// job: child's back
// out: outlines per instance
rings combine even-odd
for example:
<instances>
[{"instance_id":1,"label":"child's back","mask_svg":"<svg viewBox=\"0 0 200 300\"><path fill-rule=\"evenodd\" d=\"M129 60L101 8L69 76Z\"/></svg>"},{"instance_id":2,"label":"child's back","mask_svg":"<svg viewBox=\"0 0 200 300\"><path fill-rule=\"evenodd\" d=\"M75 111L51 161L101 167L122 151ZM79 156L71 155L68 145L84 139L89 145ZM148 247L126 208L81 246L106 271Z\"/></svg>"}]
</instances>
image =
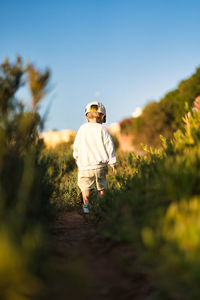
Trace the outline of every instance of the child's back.
<instances>
[{"instance_id":1,"label":"child's back","mask_svg":"<svg viewBox=\"0 0 200 300\"><path fill-rule=\"evenodd\" d=\"M95 186L98 191L100 196L103 196L106 185L107 163L113 168L113 172L116 173L117 171L115 166L116 162L115 148L113 143L112 138L108 130L101 124L106 121L106 112L105 108L102 103L98 102L92 102L87 105L85 111L85 115L88 121L88 123L82 125L79 129L76 136L74 143L74 150L73 155L77 163L79 169L78 176L78 185L82 192L83 200L84 204L83 208L84 212L88 212L88 198L90 194L90 190Z\"/></svg>"},{"instance_id":2,"label":"child's back","mask_svg":"<svg viewBox=\"0 0 200 300\"><path fill-rule=\"evenodd\" d=\"M74 145L74 155L77 160L77 164L80 170L86 170L99 168L103 167L107 164L114 165L116 161L115 151L111 136L106 127L101 124L88 122L80 127Z\"/></svg>"}]
</instances>

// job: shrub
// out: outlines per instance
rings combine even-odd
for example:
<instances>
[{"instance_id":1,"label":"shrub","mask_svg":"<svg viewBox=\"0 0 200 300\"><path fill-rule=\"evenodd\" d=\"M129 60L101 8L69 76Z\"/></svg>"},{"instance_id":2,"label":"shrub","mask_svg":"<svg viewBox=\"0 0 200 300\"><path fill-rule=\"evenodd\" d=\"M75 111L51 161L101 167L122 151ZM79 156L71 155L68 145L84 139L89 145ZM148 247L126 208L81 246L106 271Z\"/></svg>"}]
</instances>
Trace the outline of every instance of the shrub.
<instances>
[{"instance_id":1,"label":"shrub","mask_svg":"<svg viewBox=\"0 0 200 300\"><path fill-rule=\"evenodd\" d=\"M50 199L50 202L55 205L57 211L63 210L67 210L72 209L76 207L80 204L80 193L79 189L77 185L77 170L75 161L73 157L72 140L70 143L64 143L59 145L54 148L48 149L44 149L42 153L41 158L45 161L47 165L48 181L52 184L53 188L53 192Z\"/></svg>"},{"instance_id":2,"label":"shrub","mask_svg":"<svg viewBox=\"0 0 200 300\"><path fill-rule=\"evenodd\" d=\"M41 124L41 120L37 111L37 107L43 95L47 85L49 76L49 71L41 73L37 70L37 75L34 79L34 87L30 88L32 92L33 110L28 110L23 103L16 98L16 93L23 83L27 75L36 69L32 66L25 68L20 58L18 58L15 64L10 64L7 59L0 67L0 212L1 216L0 225L0 275L1 279L0 288L0 298L5 300L16 299L24 300L36 297L43 288L43 283L41 275L45 267L45 263L43 249L47 230L50 219L53 215L49 203L49 198L51 194L51 187L47 181L45 181L46 171L44 163L39 161L39 157L41 146L38 136L38 128ZM26 81L32 86L33 80L30 78ZM34 92L37 86L37 93Z\"/></svg>"},{"instance_id":3,"label":"shrub","mask_svg":"<svg viewBox=\"0 0 200 300\"><path fill-rule=\"evenodd\" d=\"M196 299L200 297L199 281L200 267L198 255L199 251L199 220L200 190L199 186L200 178L200 114L194 112L183 129L177 131L171 141L162 138L163 148L159 150L154 150L144 146L147 153L145 156L126 155L120 163L118 175L113 180L104 198L99 201L92 200L92 219L98 223L103 235L113 240L133 244L138 253L142 267L151 273L157 283L157 291L152 295L152 299Z\"/></svg>"},{"instance_id":4,"label":"shrub","mask_svg":"<svg viewBox=\"0 0 200 300\"><path fill-rule=\"evenodd\" d=\"M175 131L182 127L182 118L188 110L188 105L190 109L194 100L200 93L200 68L197 68L195 73L187 79L180 82L177 88L169 92L158 102L153 101L148 103L144 108L141 116L137 118L132 118L126 119L121 122L121 131L134 136L134 146L138 146L141 143L156 147L161 147L160 134L168 138L172 138Z\"/></svg>"}]
</instances>

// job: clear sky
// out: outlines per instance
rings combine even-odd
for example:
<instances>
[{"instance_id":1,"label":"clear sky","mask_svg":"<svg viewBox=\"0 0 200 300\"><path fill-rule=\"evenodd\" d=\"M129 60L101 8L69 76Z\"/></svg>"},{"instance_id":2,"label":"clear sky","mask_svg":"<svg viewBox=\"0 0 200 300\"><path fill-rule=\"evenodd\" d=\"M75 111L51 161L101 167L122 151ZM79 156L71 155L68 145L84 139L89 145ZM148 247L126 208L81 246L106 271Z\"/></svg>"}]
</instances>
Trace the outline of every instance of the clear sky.
<instances>
[{"instance_id":1,"label":"clear sky","mask_svg":"<svg viewBox=\"0 0 200 300\"><path fill-rule=\"evenodd\" d=\"M7 56L12 62L18 53L26 61L33 62L39 68L49 67L52 73L51 81L52 91L44 102L42 112L46 109L49 102L53 100L45 129L63 129L68 128L77 130L84 121L84 108L87 103L96 99L104 103L107 109L107 119L108 123L119 121L126 117L131 116L136 107L143 107L149 100L158 100L168 91L176 87L179 81L191 75L200 64L200 0L195 0L56 0L0 0L0 43L0 62Z\"/></svg>"}]
</instances>

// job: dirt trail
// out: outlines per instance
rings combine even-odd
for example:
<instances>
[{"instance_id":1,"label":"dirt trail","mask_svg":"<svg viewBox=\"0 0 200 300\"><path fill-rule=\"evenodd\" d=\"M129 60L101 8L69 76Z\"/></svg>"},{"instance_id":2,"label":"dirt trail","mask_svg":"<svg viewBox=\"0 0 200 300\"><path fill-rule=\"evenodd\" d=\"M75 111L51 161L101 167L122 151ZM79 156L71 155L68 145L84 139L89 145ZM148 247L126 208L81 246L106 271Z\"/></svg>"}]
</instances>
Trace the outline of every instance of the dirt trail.
<instances>
[{"instance_id":1,"label":"dirt trail","mask_svg":"<svg viewBox=\"0 0 200 300\"><path fill-rule=\"evenodd\" d=\"M70 286L72 291L76 290L77 293L69 292L67 298L61 295L55 299L59 300L70 299L113 300L146 299L151 290L149 283L145 275L140 272L136 272L130 275L124 267L124 263L127 259L128 264L135 259L133 252L125 246L119 246L113 245L98 234L93 224L82 216L76 212L69 212L60 214L53 229L54 241L54 250L61 259L58 264L66 264L71 282ZM76 279L73 283L72 277ZM67 278L68 285L69 287L69 281Z\"/></svg>"}]
</instances>

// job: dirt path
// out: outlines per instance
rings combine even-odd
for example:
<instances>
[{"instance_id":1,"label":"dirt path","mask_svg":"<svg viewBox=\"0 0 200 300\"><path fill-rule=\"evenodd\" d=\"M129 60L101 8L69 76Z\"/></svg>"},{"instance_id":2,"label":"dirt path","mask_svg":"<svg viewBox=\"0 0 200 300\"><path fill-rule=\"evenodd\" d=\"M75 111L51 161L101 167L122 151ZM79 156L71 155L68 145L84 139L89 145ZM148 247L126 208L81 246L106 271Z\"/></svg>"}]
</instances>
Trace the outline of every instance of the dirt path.
<instances>
[{"instance_id":1,"label":"dirt path","mask_svg":"<svg viewBox=\"0 0 200 300\"><path fill-rule=\"evenodd\" d=\"M119 246L113 245L98 234L93 224L82 216L76 212L67 212L59 216L53 229L54 241L54 249L58 258L57 265L63 267L62 288L56 289L62 291L64 285L66 286L67 294L67 299L62 292L56 296L56 300L72 299L105 300L121 300L146 299L152 289L145 275L138 271L130 274L126 269L126 263L134 262L135 257L133 251L125 246ZM67 271L67 275L63 274Z\"/></svg>"}]
</instances>

